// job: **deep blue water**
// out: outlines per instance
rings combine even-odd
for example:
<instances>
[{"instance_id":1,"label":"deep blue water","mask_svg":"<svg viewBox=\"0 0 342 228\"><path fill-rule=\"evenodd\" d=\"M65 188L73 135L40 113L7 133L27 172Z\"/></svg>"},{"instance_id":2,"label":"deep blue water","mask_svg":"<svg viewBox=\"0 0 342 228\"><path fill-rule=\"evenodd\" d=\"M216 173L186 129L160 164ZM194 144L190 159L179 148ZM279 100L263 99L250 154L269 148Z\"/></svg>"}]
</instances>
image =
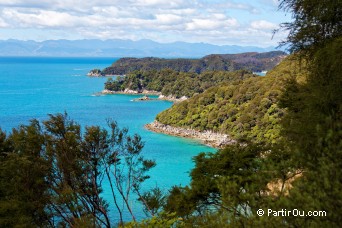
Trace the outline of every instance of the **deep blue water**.
<instances>
[{"instance_id":1,"label":"deep blue water","mask_svg":"<svg viewBox=\"0 0 342 228\"><path fill-rule=\"evenodd\" d=\"M171 106L172 102L162 101L134 102L130 100L140 96L128 95L117 95L95 96L93 95L103 89L106 78L93 78L85 76L88 71L95 68L104 68L117 59L111 58L46 58L0 57L0 125L3 130L10 132L12 128L22 124L27 124L29 120L34 118L42 120L48 119L47 114L53 114L67 112L71 118L82 125L95 125L106 126L106 120L110 118L117 121L121 127L128 127L131 134L138 133L146 143L143 152L145 157L156 160L157 165L150 173L151 179L146 182L145 189L157 185L166 191L172 186L180 184L184 186L189 183L189 172L193 166L192 157L201 152L214 151L214 149L201 145L197 141L150 132L143 128L145 124L153 121L157 113ZM138 204L134 208L139 219L144 217ZM113 209L110 217L115 221L118 217ZM109 192L105 189L104 197L112 204L112 202L108 197ZM126 212L126 220L131 219Z\"/></svg>"}]
</instances>

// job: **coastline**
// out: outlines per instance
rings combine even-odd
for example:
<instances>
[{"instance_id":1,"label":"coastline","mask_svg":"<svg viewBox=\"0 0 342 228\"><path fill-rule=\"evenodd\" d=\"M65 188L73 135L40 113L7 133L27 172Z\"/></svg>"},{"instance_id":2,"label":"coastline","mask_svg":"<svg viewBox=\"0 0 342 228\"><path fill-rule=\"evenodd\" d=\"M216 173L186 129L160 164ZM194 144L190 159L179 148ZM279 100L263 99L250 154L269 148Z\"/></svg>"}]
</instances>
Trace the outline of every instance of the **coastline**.
<instances>
[{"instance_id":1,"label":"coastline","mask_svg":"<svg viewBox=\"0 0 342 228\"><path fill-rule=\"evenodd\" d=\"M155 120L154 122L145 125L144 127L149 130L157 133L161 133L169 135L187 138L195 139L201 141L202 143L211 147L219 149L231 144L236 143L236 140L232 139L229 135L225 134L217 133L207 130L202 132L197 130L178 127L175 127L168 125L163 124ZM136 101L162 100L174 102L175 103L183 101L189 99L184 96L180 98L177 98L171 95L167 96L161 94L161 92L148 90L145 89L141 91L132 90L126 89L123 91L112 91L105 89L100 92L100 94L105 95L121 94L132 95L145 95L144 97L136 99L133 100ZM144 98L148 95L159 95L159 97L155 99Z\"/></svg>"},{"instance_id":2,"label":"coastline","mask_svg":"<svg viewBox=\"0 0 342 228\"><path fill-rule=\"evenodd\" d=\"M147 95L160 95L158 96L162 95L161 92L146 90L139 91L126 89L123 91L113 91L105 89L100 92L100 93L105 95L110 94L123 94L140 95L138 94Z\"/></svg>"},{"instance_id":3,"label":"coastline","mask_svg":"<svg viewBox=\"0 0 342 228\"><path fill-rule=\"evenodd\" d=\"M144 127L149 130L155 132L175 136L194 139L201 141L202 143L211 147L219 149L231 144L236 143L236 140L232 139L229 135L225 134L217 133L207 130L202 132L197 130L178 127L175 127L168 125L163 124L155 120L154 122L145 125ZM145 90L139 91L126 89L123 91L112 91L105 89L97 94L106 95L124 94L127 95L145 95L144 97L133 100L136 101L162 100L174 102L175 103L183 101L189 99L184 96L180 98L177 98L171 95L167 96L161 94L161 92L155 91ZM148 95L159 95L159 97L155 99L149 99L143 98Z\"/></svg>"},{"instance_id":4,"label":"coastline","mask_svg":"<svg viewBox=\"0 0 342 228\"><path fill-rule=\"evenodd\" d=\"M154 122L145 125L145 128L149 130L154 132L161 133L169 135L182 137L187 138L197 139L201 141L205 144L212 147L217 148L223 148L224 146L236 143L236 140L230 138L229 135L225 134L216 133L211 131L206 131L202 132L197 130L192 129L188 129L179 127L175 127L168 125L163 124L155 120Z\"/></svg>"},{"instance_id":5,"label":"coastline","mask_svg":"<svg viewBox=\"0 0 342 228\"><path fill-rule=\"evenodd\" d=\"M86 76L91 77L124 77L127 75L115 75L107 74L103 75L98 73L94 73L88 72Z\"/></svg>"},{"instance_id":6,"label":"coastline","mask_svg":"<svg viewBox=\"0 0 342 228\"><path fill-rule=\"evenodd\" d=\"M161 100L170 101L175 103L183 101L188 99L188 97L182 96L184 97L178 98L177 98L171 95L167 96L161 94L163 93L157 91L147 90L145 89L141 91L132 90L126 89L123 91L112 91L105 89L100 92L97 94L106 95L118 94L135 95L155 95L160 96L156 99L151 99L154 100Z\"/></svg>"}]
</instances>

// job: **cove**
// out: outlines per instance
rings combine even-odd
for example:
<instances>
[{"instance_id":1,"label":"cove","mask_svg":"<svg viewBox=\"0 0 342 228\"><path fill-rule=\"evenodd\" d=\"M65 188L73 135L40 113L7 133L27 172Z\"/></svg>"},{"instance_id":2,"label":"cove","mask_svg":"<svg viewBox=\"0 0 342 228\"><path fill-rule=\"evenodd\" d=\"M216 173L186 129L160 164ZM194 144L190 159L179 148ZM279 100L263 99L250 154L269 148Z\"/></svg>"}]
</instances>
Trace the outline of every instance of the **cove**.
<instances>
[{"instance_id":1,"label":"cove","mask_svg":"<svg viewBox=\"0 0 342 228\"><path fill-rule=\"evenodd\" d=\"M145 143L143 153L146 158L155 159L157 165L150 173L151 179L145 183L144 188L148 189L157 185L165 191L175 185L185 185L189 183L189 172L193 166L192 157L201 152L215 151L215 149L202 145L198 141L154 133L145 129L144 125L153 121L157 113L170 107L173 103L166 101L131 102L131 100L141 96L133 95L114 95L96 96L95 94L103 89L106 78L86 77L88 71L95 68L102 69L110 65L115 59L111 58L92 58L16 57L0 57L0 127L8 133L15 127L21 124L27 124L32 119L44 120L48 118L47 114L54 114L67 112L70 118L83 125L99 125L106 128L107 118L117 121L120 127L128 127L130 134L138 133ZM141 211L139 204L134 209L138 220L145 216ZM117 218L113 209L110 213L112 220ZM104 189L104 198L110 192ZM126 213L126 221L131 219ZM108 199L110 206L112 201Z\"/></svg>"}]
</instances>

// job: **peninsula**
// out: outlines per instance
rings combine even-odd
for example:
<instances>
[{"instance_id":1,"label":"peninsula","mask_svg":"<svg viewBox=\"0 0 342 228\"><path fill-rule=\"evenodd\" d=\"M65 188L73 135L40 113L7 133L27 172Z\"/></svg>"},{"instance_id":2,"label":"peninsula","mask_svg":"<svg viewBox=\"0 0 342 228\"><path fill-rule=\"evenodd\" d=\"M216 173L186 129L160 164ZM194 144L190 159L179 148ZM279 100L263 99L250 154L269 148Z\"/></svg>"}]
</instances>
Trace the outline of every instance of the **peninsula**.
<instances>
[{"instance_id":1,"label":"peninsula","mask_svg":"<svg viewBox=\"0 0 342 228\"><path fill-rule=\"evenodd\" d=\"M217 133L209 130L203 131L187 128L178 127L174 127L170 125L163 124L155 120L154 122L145 125L145 128L152 131L165 134L170 135L188 138L197 139L209 146L216 148L223 148L228 145L235 143L236 143L236 140L232 139L229 135L220 133Z\"/></svg>"},{"instance_id":2,"label":"peninsula","mask_svg":"<svg viewBox=\"0 0 342 228\"><path fill-rule=\"evenodd\" d=\"M186 58L168 59L151 57L141 58L121 58L110 66L102 70L96 69L93 70L87 75L92 76L96 76L103 75L101 76L116 75L124 75L137 70L144 72L154 70L170 69L179 72L185 72L202 73L208 71L234 71L242 69L254 72L268 71L276 66L281 60L287 56L286 52L278 51L273 51L269 52L261 53L254 52L250 52L238 54L214 54L205 56L199 59L184 59Z\"/></svg>"},{"instance_id":3,"label":"peninsula","mask_svg":"<svg viewBox=\"0 0 342 228\"><path fill-rule=\"evenodd\" d=\"M290 61L282 61L287 54L280 52L268 52L266 53L250 53L219 55L211 55L198 59L173 59L145 58L141 59L131 58L120 59L111 66L100 72L96 69L91 72L97 75L117 74L119 73L127 75L108 79L101 94L129 94L158 95L162 99L176 102L172 107L158 114L155 121L145 126L149 130L171 135L198 139L206 144L217 148L221 148L234 142L248 140L253 142L270 141L276 141L279 136L279 118L284 114L284 110L278 107L278 98L284 85L284 77L277 75L284 75ZM253 74L253 71L263 71L268 70L267 76L260 76Z\"/></svg>"}]
</instances>

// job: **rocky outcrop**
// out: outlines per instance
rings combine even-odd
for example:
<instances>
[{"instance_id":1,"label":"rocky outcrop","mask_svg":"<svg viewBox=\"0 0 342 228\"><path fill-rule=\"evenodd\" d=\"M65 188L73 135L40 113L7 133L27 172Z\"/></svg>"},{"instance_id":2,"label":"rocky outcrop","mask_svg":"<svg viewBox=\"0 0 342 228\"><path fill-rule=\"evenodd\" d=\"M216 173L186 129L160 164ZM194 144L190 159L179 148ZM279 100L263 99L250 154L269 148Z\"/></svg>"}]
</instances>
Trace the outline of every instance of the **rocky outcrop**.
<instances>
[{"instance_id":1,"label":"rocky outcrop","mask_svg":"<svg viewBox=\"0 0 342 228\"><path fill-rule=\"evenodd\" d=\"M147 129L156 132L170 135L196 139L203 141L203 143L216 148L221 148L227 145L232 144L237 142L233 139L228 136L230 135L225 134L217 133L210 131L203 131L203 132L196 130L192 129L188 129L179 127L175 127L168 125L163 124L157 121L152 122L154 123L146 124L145 127Z\"/></svg>"},{"instance_id":2,"label":"rocky outcrop","mask_svg":"<svg viewBox=\"0 0 342 228\"><path fill-rule=\"evenodd\" d=\"M87 72L87 76L94 77L99 77L103 76L101 70L99 69L95 69L91 70L88 74Z\"/></svg>"},{"instance_id":3,"label":"rocky outcrop","mask_svg":"<svg viewBox=\"0 0 342 228\"><path fill-rule=\"evenodd\" d=\"M188 99L188 97L184 96L180 98L176 98L176 97L171 95L167 96L162 95L161 92L154 91L148 90L137 91L135 90L126 89L123 91L113 91L105 89L98 93L103 95L112 94L129 94L136 95L140 94L149 95L159 95L158 99L157 100L164 100L173 102L177 103ZM146 96L145 96L141 98L134 99L134 101L148 100L153 100L150 98ZM147 97L148 99L145 98ZM152 99L155 100L157 99Z\"/></svg>"},{"instance_id":4,"label":"rocky outcrop","mask_svg":"<svg viewBox=\"0 0 342 228\"><path fill-rule=\"evenodd\" d=\"M111 94L117 94L117 92L105 89L100 92L99 93L104 95Z\"/></svg>"},{"instance_id":5,"label":"rocky outcrop","mask_svg":"<svg viewBox=\"0 0 342 228\"><path fill-rule=\"evenodd\" d=\"M189 99L187 98L189 97L183 96L180 98L176 98L176 97L171 95L167 96L163 95L161 95L157 98L160 100L165 100L175 102L179 102Z\"/></svg>"},{"instance_id":6,"label":"rocky outcrop","mask_svg":"<svg viewBox=\"0 0 342 228\"><path fill-rule=\"evenodd\" d=\"M138 91L134 90L126 89L123 91L113 91L106 89L105 89L101 91L101 94L106 94L104 95L109 94L137 94L154 95L161 95L161 93L156 91L152 91L146 90Z\"/></svg>"},{"instance_id":7,"label":"rocky outcrop","mask_svg":"<svg viewBox=\"0 0 342 228\"><path fill-rule=\"evenodd\" d=\"M132 100L135 101L145 101L156 100L149 97L146 95L145 96L134 99Z\"/></svg>"}]
</instances>

